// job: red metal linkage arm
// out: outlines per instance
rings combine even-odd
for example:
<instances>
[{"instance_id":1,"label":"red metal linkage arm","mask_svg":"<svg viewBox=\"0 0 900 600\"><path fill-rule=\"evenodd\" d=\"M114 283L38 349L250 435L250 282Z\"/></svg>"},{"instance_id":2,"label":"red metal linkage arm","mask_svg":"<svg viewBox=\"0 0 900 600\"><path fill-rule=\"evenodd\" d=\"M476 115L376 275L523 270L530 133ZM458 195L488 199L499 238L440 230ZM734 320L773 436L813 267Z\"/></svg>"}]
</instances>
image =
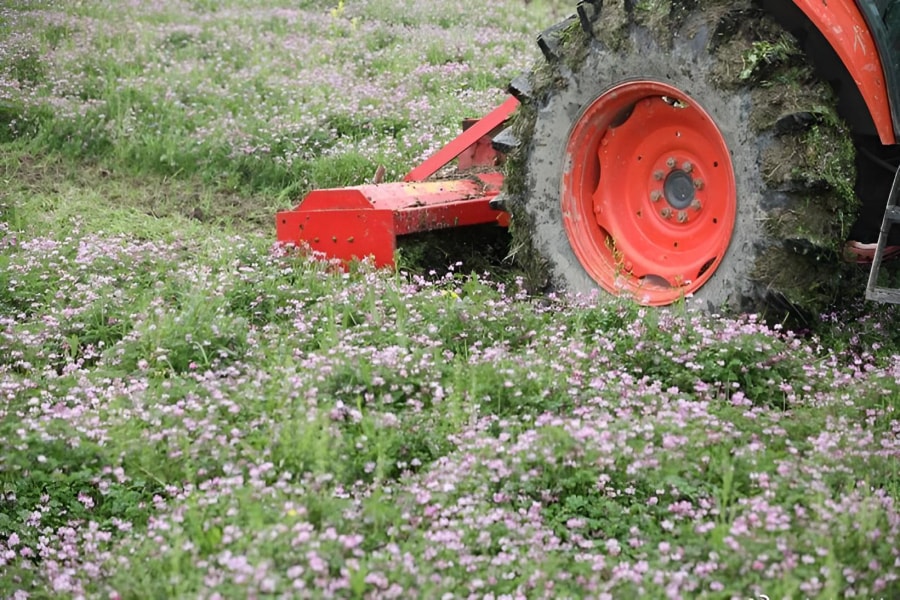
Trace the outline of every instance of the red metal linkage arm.
<instances>
[{"instance_id":1,"label":"red metal linkage arm","mask_svg":"<svg viewBox=\"0 0 900 600\"><path fill-rule=\"evenodd\" d=\"M500 125L509 117L519 104L518 100L514 97L510 96L505 102L467 129L460 135L411 171L404 177L404 181L409 182L423 181L430 177L470 147L477 143L480 138L488 134L494 129Z\"/></svg>"}]
</instances>

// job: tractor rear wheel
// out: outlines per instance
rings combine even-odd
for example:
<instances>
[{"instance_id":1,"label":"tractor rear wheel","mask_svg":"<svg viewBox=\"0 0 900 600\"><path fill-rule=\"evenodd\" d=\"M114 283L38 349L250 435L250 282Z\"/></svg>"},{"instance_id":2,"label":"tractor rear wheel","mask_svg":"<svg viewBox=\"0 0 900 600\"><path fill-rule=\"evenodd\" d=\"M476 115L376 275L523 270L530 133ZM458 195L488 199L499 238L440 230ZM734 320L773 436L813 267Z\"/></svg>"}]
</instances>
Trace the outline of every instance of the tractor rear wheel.
<instances>
[{"instance_id":1,"label":"tractor rear wheel","mask_svg":"<svg viewBox=\"0 0 900 600\"><path fill-rule=\"evenodd\" d=\"M532 282L581 294L599 288L649 305L668 305L690 295L702 299L708 309L813 311L825 307L839 292L839 251L844 224L856 209L853 191L853 146L835 108L837 103L831 88L816 78L791 36L751 1L674 0L643 3L607 0L595 15L594 3L580 2L578 15L542 33L540 44L548 62L533 70L512 130L520 144L508 160L507 207L513 215L514 253L523 261Z\"/></svg>"}]
</instances>

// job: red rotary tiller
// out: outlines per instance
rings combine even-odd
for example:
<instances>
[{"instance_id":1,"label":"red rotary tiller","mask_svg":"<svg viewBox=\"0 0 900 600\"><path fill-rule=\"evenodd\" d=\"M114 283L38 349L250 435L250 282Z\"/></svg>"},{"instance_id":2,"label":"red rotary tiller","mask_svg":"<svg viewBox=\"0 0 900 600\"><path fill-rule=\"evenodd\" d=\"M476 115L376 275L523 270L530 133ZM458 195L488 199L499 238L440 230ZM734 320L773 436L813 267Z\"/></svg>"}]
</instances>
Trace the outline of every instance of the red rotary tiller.
<instances>
[{"instance_id":1,"label":"red rotary tiller","mask_svg":"<svg viewBox=\"0 0 900 600\"><path fill-rule=\"evenodd\" d=\"M501 190L504 177L498 168L504 156L492 147L492 139L518 105L516 98L512 97L481 119L465 121L461 134L407 174L401 182L381 183L311 191L295 208L277 213L276 228L278 242L304 244L327 257L348 261L371 256L378 267L393 265L398 236L452 227L494 223L508 225L508 213L492 208L489 203ZM434 176L453 161L457 161L457 171L473 173L462 179L441 179Z\"/></svg>"}]
</instances>

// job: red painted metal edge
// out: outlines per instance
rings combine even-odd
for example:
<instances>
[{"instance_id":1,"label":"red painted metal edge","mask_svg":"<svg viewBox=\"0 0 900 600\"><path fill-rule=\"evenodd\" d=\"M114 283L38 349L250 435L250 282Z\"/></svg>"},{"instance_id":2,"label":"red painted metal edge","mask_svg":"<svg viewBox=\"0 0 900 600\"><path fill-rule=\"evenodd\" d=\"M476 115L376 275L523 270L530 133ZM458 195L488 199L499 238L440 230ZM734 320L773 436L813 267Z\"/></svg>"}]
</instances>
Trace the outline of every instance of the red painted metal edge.
<instances>
[{"instance_id":1,"label":"red painted metal edge","mask_svg":"<svg viewBox=\"0 0 900 600\"><path fill-rule=\"evenodd\" d=\"M854 2L826 2L822 0L794 0L795 4L801 9L824 36L838 55L857 85L866 103L881 141L886 146L897 142L893 127L887 87L882 62L879 56L875 41L862 14Z\"/></svg>"},{"instance_id":2,"label":"red painted metal edge","mask_svg":"<svg viewBox=\"0 0 900 600\"><path fill-rule=\"evenodd\" d=\"M430 177L469 148L477 144L478 140L500 125L509 117L519 104L517 99L510 96L505 102L467 129L463 133L415 168L404 177L404 181L409 182L423 181Z\"/></svg>"}]
</instances>

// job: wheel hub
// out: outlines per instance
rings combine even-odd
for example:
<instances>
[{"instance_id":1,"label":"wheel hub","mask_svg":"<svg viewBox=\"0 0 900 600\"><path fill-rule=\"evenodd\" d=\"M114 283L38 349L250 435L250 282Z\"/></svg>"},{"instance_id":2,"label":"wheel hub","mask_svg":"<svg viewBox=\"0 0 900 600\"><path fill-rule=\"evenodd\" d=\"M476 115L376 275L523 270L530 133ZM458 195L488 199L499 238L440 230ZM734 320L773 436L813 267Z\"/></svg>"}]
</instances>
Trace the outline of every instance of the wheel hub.
<instances>
[{"instance_id":1,"label":"wheel hub","mask_svg":"<svg viewBox=\"0 0 900 600\"><path fill-rule=\"evenodd\" d=\"M696 198L693 178L684 170L676 169L669 173L664 182L664 196L669 205L676 209L682 210L690 207Z\"/></svg>"},{"instance_id":2,"label":"wheel hub","mask_svg":"<svg viewBox=\"0 0 900 600\"><path fill-rule=\"evenodd\" d=\"M628 293L644 304L664 306L696 291L709 280L728 248L736 214L736 188L728 147L714 121L693 99L668 84L652 81L633 81L613 87L587 106L573 127L567 147L571 169L563 175L561 201L566 232L575 255L589 274L605 289L613 293Z\"/></svg>"}]
</instances>

